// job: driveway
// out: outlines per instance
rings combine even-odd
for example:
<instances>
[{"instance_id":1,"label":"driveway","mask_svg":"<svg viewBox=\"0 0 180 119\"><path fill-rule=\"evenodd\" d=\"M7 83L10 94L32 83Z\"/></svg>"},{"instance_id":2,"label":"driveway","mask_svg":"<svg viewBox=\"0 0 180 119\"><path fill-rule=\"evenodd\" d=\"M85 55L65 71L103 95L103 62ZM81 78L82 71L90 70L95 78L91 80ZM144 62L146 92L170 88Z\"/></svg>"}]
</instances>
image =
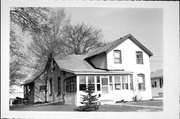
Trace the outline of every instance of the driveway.
<instances>
[{"instance_id":1,"label":"driveway","mask_svg":"<svg viewBox=\"0 0 180 119\"><path fill-rule=\"evenodd\" d=\"M99 112L137 112L141 111L146 112L150 112L163 111L163 101L161 100L152 100L154 101L149 101L131 102L121 103L117 103L113 105L101 105L98 110L95 111ZM59 103L53 103L49 104L48 102L48 104L24 105L14 105L10 107L10 111L73 111L77 108L76 106L68 105L63 105Z\"/></svg>"}]
</instances>

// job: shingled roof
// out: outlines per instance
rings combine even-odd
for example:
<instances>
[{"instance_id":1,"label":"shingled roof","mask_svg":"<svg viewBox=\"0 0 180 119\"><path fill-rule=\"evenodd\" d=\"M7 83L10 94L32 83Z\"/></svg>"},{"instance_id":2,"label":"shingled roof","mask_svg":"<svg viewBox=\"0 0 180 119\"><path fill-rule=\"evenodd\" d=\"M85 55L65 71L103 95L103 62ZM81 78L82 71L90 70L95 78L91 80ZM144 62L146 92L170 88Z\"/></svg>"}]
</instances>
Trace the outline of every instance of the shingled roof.
<instances>
[{"instance_id":1,"label":"shingled roof","mask_svg":"<svg viewBox=\"0 0 180 119\"><path fill-rule=\"evenodd\" d=\"M163 70L161 69L154 72L151 72L151 78L158 78L163 77Z\"/></svg>"},{"instance_id":2,"label":"shingled roof","mask_svg":"<svg viewBox=\"0 0 180 119\"><path fill-rule=\"evenodd\" d=\"M89 53L88 54L85 58L86 58L86 59L96 55L99 54L103 53L104 52L108 53L109 52L122 43L126 40L129 39L133 42L138 46L145 52L150 56L151 56L154 54L151 52L143 45L130 34L127 35L121 38L109 43L104 46L101 47L94 50Z\"/></svg>"},{"instance_id":3,"label":"shingled roof","mask_svg":"<svg viewBox=\"0 0 180 119\"><path fill-rule=\"evenodd\" d=\"M45 67L45 64L44 64L38 68L40 69L35 71L34 71L33 75L29 78L24 81L23 81L21 85L23 85L28 84L33 82L37 79L43 74L45 70L44 71Z\"/></svg>"},{"instance_id":4,"label":"shingled roof","mask_svg":"<svg viewBox=\"0 0 180 119\"><path fill-rule=\"evenodd\" d=\"M129 74L133 72L125 71L109 71L100 69L96 69L91 66L85 59L90 58L90 57L106 52L104 53L108 53L109 52L122 43L126 40L129 39L142 49L145 52L150 56L154 55L144 46L130 34L127 35L121 38L109 43L104 46L98 48L85 55L71 55L64 57L62 57L56 56L54 59L57 63L61 70L62 70L76 74ZM32 82L36 79L42 74L44 70L39 70L41 71L36 72L32 77L24 82L24 84L27 84ZM42 69L44 69L43 67Z\"/></svg>"},{"instance_id":5,"label":"shingled roof","mask_svg":"<svg viewBox=\"0 0 180 119\"><path fill-rule=\"evenodd\" d=\"M61 69L75 71L85 69L87 70L94 69L93 67L84 60L85 55L69 55L65 57L61 57L57 56L54 58L58 65Z\"/></svg>"},{"instance_id":6,"label":"shingled roof","mask_svg":"<svg viewBox=\"0 0 180 119\"><path fill-rule=\"evenodd\" d=\"M98 69L93 68L89 63L88 64L86 60L83 59L87 56L85 55L70 55L62 58L58 57L58 56L54 58L60 69L62 70L76 74L129 74L133 72L125 71L110 71Z\"/></svg>"}]
</instances>

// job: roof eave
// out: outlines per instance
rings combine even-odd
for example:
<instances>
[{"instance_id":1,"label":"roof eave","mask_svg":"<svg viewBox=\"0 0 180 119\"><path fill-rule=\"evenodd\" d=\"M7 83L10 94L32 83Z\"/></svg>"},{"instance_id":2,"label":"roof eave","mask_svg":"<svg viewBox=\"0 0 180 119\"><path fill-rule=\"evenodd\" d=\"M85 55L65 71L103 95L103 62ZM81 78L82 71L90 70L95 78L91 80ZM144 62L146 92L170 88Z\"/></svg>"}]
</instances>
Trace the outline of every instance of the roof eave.
<instances>
[{"instance_id":1,"label":"roof eave","mask_svg":"<svg viewBox=\"0 0 180 119\"><path fill-rule=\"evenodd\" d=\"M25 85L33 82L42 75L45 71L44 69L42 72L31 81L27 82L29 81L26 82L26 81L20 85Z\"/></svg>"},{"instance_id":2,"label":"roof eave","mask_svg":"<svg viewBox=\"0 0 180 119\"><path fill-rule=\"evenodd\" d=\"M76 75L84 75L82 74L87 75L93 75L95 74L98 75L96 74L101 75L120 75L131 74L134 72L110 72L106 71L108 72L75 72Z\"/></svg>"}]
</instances>

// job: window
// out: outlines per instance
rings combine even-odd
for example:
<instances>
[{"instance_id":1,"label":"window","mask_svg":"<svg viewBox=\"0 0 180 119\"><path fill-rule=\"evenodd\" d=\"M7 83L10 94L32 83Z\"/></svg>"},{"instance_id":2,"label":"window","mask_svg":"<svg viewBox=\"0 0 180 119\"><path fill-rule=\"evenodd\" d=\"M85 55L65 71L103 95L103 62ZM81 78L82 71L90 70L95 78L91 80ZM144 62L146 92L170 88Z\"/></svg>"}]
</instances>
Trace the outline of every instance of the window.
<instances>
[{"instance_id":1,"label":"window","mask_svg":"<svg viewBox=\"0 0 180 119\"><path fill-rule=\"evenodd\" d=\"M110 87L110 89L112 92L113 88L112 76L109 76L109 81L110 85L109 83Z\"/></svg>"},{"instance_id":2,"label":"window","mask_svg":"<svg viewBox=\"0 0 180 119\"><path fill-rule=\"evenodd\" d=\"M86 89L86 76L79 76L79 85L80 83L79 87L80 89L79 90L81 91L85 91Z\"/></svg>"},{"instance_id":3,"label":"window","mask_svg":"<svg viewBox=\"0 0 180 119\"><path fill-rule=\"evenodd\" d=\"M41 85L40 84L39 89L40 92L44 92L46 87L47 86Z\"/></svg>"},{"instance_id":4,"label":"window","mask_svg":"<svg viewBox=\"0 0 180 119\"><path fill-rule=\"evenodd\" d=\"M160 80L160 88L164 87L163 86L163 78L158 79Z\"/></svg>"},{"instance_id":5,"label":"window","mask_svg":"<svg viewBox=\"0 0 180 119\"><path fill-rule=\"evenodd\" d=\"M61 77L58 77L58 95L62 94L61 93Z\"/></svg>"},{"instance_id":6,"label":"window","mask_svg":"<svg viewBox=\"0 0 180 119\"><path fill-rule=\"evenodd\" d=\"M88 76L88 88L89 88L94 91L95 90L94 77L95 76Z\"/></svg>"},{"instance_id":7,"label":"window","mask_svg":"<svg viewBox=\"0 0 180 119\"><path fill-rule=\"evenodd\" d=\"M121 90L121 85L120 76L114 76L115 82L115 90Z\"/></svg>"},{"instance_id":8,"label":"window","mask_svg":"<svg viewBox=\"0 0 180 119\"><path fill-rule=\"evenodd\" d=\"M137 51L136 54L136 63L139 64L143 64L143 53L141 51Z\"/></svg>"},{"instance_id":9,"label":"window","mask_svg":"<svg viewBox=\"0 0 180 119\"><path fill-rule=\"evenodd\" d=\"M145 75L143 74L138 74L138 89L141 90L145 90Z\"/></svg>"},{"instance_id":10,"label":"window","mask_svg":"<svg viewBox=\"0 0 180 119\"><path fill-rule=\"evenodd\" d=\"M121 51L119 50L114 50L114 63L122 63L121 55Z\"/></svg>"},{"instance_id":11,"label":"window","mask_svg":"<svg viewBox=\"0 0 180 119\"><path fill-rule=\"evenodd\" d=\"M100 76L97 76L97 91L100 91L101 90L100 83Z\"/></svg>"},{"instance_id":12,"label":"window","mask_svg":"<svg viewBox=\"0 0 180 119\"><path fill-rule=\"evenodd\" d=\"M130 75L130 89L133 90L133 75Z\"/></svg>"},{"instance_id":13,"label":"window","mask_svg":"<svg viewBox=\"0 0 180 119\"><path fill-rule=\"evenodd\" d=\"M66 89L66 92L72 93L70 92L76 92L76 77L72 77L65 80Z\"/></svg>"},{"instance_id":14,"label":"window","mask_svg":"<svg viewBox=\"0 0 180 119\"><path fill-rule=\"evenodd\" d=\"M156 81L152 81L152 87L155 88L157 87L157 85Z\"/></svg>"},{"instance_id":15,"label":"window","mask_svg":"<svg viewBox=\"0 0 180 119\"><path fill-rule=\"evenodd\" d=\"M50 96L52 94L53 90L52 83L52 79L49 80L50 90Z\"/></svg>"},{"instance_id":16,"label":"window","mask_svg":"<svg viewBox=\"0 0 180 119\"><path fill-rule=\"evenodd\" d=\"M27 93L27 87L28 86L24 85L24 95L28 94Z\"/></svg>"},{"instance_id":17,"label":"window","mask_svg":"<svg viewBox=\"0 0 180 119\"><path fill-rule=\"evenodd\" d=\"M128 79L127 74L126 76L122 76L122 89L128 89Z\"/></svg>"}]
</instances>

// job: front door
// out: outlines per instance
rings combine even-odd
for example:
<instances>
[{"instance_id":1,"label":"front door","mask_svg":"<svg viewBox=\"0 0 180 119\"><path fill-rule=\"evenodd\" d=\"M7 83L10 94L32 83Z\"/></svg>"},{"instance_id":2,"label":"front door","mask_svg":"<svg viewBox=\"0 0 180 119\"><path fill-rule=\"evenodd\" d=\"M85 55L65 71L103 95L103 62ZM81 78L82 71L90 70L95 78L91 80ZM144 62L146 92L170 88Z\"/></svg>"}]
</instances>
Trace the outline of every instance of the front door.
<instances>
[{"instance_id":1,"label":"front door","mask_svg":"<svg viewBox=\"0 0 180 119\"><path fill-rule=\"evenodd\" d=\"M109 77L107 76L102 76L101 79L101 84L102 94L102 98L107 98L109 93Z\"/></svg>"}]
</instances>

